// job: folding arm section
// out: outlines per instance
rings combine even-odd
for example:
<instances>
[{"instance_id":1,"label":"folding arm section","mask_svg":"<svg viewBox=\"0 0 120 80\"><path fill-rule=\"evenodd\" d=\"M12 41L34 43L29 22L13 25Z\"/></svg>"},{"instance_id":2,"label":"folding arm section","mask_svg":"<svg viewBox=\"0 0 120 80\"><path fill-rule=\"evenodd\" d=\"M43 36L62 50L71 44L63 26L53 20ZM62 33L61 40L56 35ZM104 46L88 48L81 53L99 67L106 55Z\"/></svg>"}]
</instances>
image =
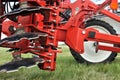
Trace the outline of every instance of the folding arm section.
<instances>
[{"instance_id":1,"label":"folding arm section","mask_svg":"<svg viewBox=\"0 0 120 80\"><path fill-rule=\"evenodd\" d=\"M120 36L116 35L114 35L104 34L97 31L91 31L90 29L87 31L88 35L86 38L88 40L92 41L96 41L98 44L96 46L96 51L101 50L112 51L116 52L120 52L120 46L119 48L120 40ZM107 43L115 45L116 46L103 45L98 43L100 42Z\"/></svg>"},{"instance_id":2,"label":"folding arm section","mask_svg":"<svg viewBox=\"0 0 120 80\"><path fill-rule=\"evenodd\" d=\"M84 41L94 41L98 43L96 46L96 51L101 50L112 51L116 52L120 52L120 48L116 46L112 46L106 45L102 44L104 45L99 44L99 42L111 44L115 45L115 44L119 45L120 43L120 37L116 35L112 35L101 33L98 31L92 28L82 29L78 28L74 29L70 28L72 29L67 31L66 40L66 44L68 45L77 52L81 53L80 54L84 52Z\"/></svg>"},{"instance_id":3,"label":"folding arm section","mask_svg":"<svg viewBox=\"0 0 120 80\"><path fill-rule=\"evenodd\" d=\"M120 16L113 13L109 11L104 9L104 7L110 4L111 9L116 10L118 7L118 0L105 0L105 2L98 6L99 5L96 5L93 3L89 1L88 7L92 9L93 9L93 11L94 13L99 12L117 21L120 22Z\"/></svg>"}]
</instances>

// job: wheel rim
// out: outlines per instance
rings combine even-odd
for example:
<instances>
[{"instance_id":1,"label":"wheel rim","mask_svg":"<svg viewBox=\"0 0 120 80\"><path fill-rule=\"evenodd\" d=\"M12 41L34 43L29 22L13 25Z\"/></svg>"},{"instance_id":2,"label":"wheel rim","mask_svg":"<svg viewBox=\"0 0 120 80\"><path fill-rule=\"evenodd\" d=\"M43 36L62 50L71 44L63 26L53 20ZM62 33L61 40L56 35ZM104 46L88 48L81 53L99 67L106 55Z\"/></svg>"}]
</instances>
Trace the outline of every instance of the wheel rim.
<instances>
[{"instance_id":1,"label":"wheel rim","mask_svg":"<svg viewBox=\"0 0 120 80\"><path fill-rule=\"evenodd\" d=\"M84 42L84 46L85 52L82 54L80 54L81 56L82 57L89 62L96 63L103 62L104 61L112 54L111 51L108 51L98 50L97 54L96 51L96 46L94 44L96 43L93 41L86 41L88 42ZM89 26L89 28L93 28L97 30L102 33L109 34L111 33L106 29L100 26L96 25L92 26ZM113 46L113 44L101 43L100 41L99 44L110 46Z\"/></svg>"}]
</instances>

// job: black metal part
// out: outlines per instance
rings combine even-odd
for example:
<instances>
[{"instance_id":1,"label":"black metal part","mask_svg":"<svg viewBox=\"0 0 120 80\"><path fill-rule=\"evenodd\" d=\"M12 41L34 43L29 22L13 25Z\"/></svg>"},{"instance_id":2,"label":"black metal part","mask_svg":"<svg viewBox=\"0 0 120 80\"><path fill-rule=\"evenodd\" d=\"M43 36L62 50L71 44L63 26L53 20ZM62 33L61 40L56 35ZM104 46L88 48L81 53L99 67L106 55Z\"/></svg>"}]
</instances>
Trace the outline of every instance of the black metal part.
<instances>
[{"instance_id":1,"label":"black metal part","mask_svg":"<svg viewBox=\"0 0 120 80\"><path fill-rule=\"evenodd\" d=\"M41 37L46 37L48 35L44 33L37 33L25 32L27 33L16 34L8 37L1 40L0 39L0 44L7 42L10 43L18 42L23 39L27 39L30 40L35 39Z\"/></svg>"},{"instance_id":2,"label":"black metal part","mask_svg":"<svg viewBox=\"0 0 120 80\"><path fill-rule=\"evenodd\" d=\"M88 35L88 38L95 38L96 32L90 31Z\"/></svg>"},{"instance_id":3,"label":"black metal part","mask_svg":"<svg viewBox=\"0 0 120 80\"><path fill-rule=\"evenodd\" d=\"M14 29L15 27L11 25L10 24L9 30L12 34L13 33L17 30Z\"/></svg>"},{"instance_id":4,"label":"black metal part","mask_svg":"<svg viewBox=\"0 0 120 80\"><path fill-rule=\"evenodd\" d=\"M12 48L8 50L6 51L8 52L17 51L21 49L18 48Z\"/></svg>"},{"instance_id":5,"label":"black metal part","mask_svg":"<svg viewBox=\"0 0 120 80\"><path fill-rule=\"evenodd\" d=\"M32 13L41 13L45 10L51 10L49 8L41 7L35 7L37 6L33 7L21 8L14 10L11 12L9 12L1 16L0 17L1 18L7 17L8 18L11 16L16 16L20 15L24 16Z\"/></svg>"},{"instance_id":6,"label":"black metal part","mask_svg":"<svg viewBox=\"0 0 120 80\"><path fill-rule=\"evenodd\" d=\"M65 10L64 12L60 12L60 16L65 19L62 20L64 21L68 21L69 17L70 19L71 14L71 10L69 9Z\"/></svg>"},{"instance_id":7,"label":"black metal part","mask_svg":"<svg viewBox=\"0 0 120 80\"><path fill-rule=\"evenodd\" d=\"M54 6L54 3L56 3L56 6L59 6L60 4L58 0L46 0L46 4L49 5Z\"/></svg>"},{"instance_id":8,"label":"black metal part","mask_svg":"<svg viewBox=\"0 0 120 80\"><path fill-rule=\"evenodd\" d=\"M95 42L94 44L96 48L95 51L97 54L98 50L99 42Z\"/></svg>"},{"instance_id":9,"label":"black metal part","mask_svg":"<svg viewBox=\"0 0 120 80\"><path fill-rule=\"evenodd\" d=\"M0 66L0 72L4 71L9 72L15 71L19 69L19 68L23 66L26 67L30 67L34 65L36 65L37 62L42 63L44 63L44 60L41 58L23 58L22 60L12 61Z\"/></svg>"}]
</instances>

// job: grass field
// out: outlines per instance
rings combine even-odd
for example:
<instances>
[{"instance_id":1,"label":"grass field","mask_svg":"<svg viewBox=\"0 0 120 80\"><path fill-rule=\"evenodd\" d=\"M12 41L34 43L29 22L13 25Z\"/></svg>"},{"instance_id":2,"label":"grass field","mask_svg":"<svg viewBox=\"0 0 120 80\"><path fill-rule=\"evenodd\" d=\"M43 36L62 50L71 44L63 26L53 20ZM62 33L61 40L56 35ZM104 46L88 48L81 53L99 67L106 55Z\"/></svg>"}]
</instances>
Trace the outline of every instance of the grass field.
<instances>
[{"instance_id":1,"label":"grass field","mask_svg":"<svg viewBox=\"0 0 120 80\"><path fill-rule=\"evenodd\" d=\"M0 76L0 80L120 80L120 59L118 56L116 59L113 63L109 64L97 64L93 65L79 64L74 60L68 49L68 47L64 46L63 47L63 53L58 54L57 61L57 66L56 70L52 72L48 71L38 70L40 69L36 67L38 66L29 69L25 68L21 68L19 71L11 73L1 73ZM8 52L4 52L7 50L6 49L0 48L0 64L4 64L2 63L9 61L11 58L10 54Z\"/></svg>"}]
</instances>

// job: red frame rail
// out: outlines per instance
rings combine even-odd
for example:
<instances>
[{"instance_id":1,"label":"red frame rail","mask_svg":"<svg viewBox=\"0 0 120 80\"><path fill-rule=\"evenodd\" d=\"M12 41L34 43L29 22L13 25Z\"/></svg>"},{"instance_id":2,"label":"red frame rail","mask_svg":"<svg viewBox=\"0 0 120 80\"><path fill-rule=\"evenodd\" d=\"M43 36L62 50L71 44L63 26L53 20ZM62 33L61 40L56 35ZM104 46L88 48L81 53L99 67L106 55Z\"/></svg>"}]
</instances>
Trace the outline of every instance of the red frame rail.
<instances>
[{"instance_id":1,"label":"red frame rail","mask_svg":"<svg viewBox=\"0 0 120 80\"><path fill-rule=\"evenodd\" d=\"M88 40L89 41L94 41L98 42L98 44L96 48L98 50L102 50L115 51L120 52L120 48L116 46L116 47L107 46L103 45L99 45L99 42L101 42L119 45L120 43L120 37L117 35L110 35L101 33L98 31L94 29L90 28L85 29L85 22L98 13L101 13L119 22L120 22L120 16L117 15L104 9L105 6L111 4L112 7L114 11L115 10L117 6L117 0L107 0L102 4L98 6L89 0L77 0L77 1L73 3L69 3L61 2L58 0L54 0L55 3L56 1L60 2L60 5L58 7L57 3L52 5L53 6L49 5L46 6L45 0L19 0L20 3L25 2L27 1L29 6L36 6L35 3L43 8L44 15L37 13L30 14L26 16L24 16L18 15L17 22L11 21L13 20L5 21L6 18L3 18L1 23L2 23L2 32L9 36L14 35L10 33L9 28L11 25L15 27L16 28L21 28L24 26L25 33L26 32L40 32L45 33L48 35L44 44L45 47L41 48L42 47L32 48L28 46L31 46L29 40L21 40L21 41L14 44L10 44L8 45L5 43L0 45L2 47L16 48L20 48L22 50L18 52L14 52L13 54L20 54L30 52L34 54L38 55L43 58L46 62L41 65L43 66L38 65L41 69L48 70L54 70L55 68L56 56L57 52L61 52L57 49L58 43L58 41L61 41L66 43L69 47L73 49L77 52L82 54L83 52L84 54L84 41ZM59 16L59 12L66 10L66 9L70 9L71 11L71 16L67 22L65 23L60 23L60 22L62 18ZM35 46L40 46L41 44L39 41L39 39L35 39L37 40L34 40ZM42 21L52 22L52 24L47 24L44 22ZM116 5L116 6L116 7L113 7L112 5ZM0 4L1 2L3 0L0 0ZM0 15L2 15L1 12ZM34 1L34 5L33 3ZM0 8L1 10L1 6ZM48 9L49 7L49 11Z\"/></svg>"}]
</instances>

